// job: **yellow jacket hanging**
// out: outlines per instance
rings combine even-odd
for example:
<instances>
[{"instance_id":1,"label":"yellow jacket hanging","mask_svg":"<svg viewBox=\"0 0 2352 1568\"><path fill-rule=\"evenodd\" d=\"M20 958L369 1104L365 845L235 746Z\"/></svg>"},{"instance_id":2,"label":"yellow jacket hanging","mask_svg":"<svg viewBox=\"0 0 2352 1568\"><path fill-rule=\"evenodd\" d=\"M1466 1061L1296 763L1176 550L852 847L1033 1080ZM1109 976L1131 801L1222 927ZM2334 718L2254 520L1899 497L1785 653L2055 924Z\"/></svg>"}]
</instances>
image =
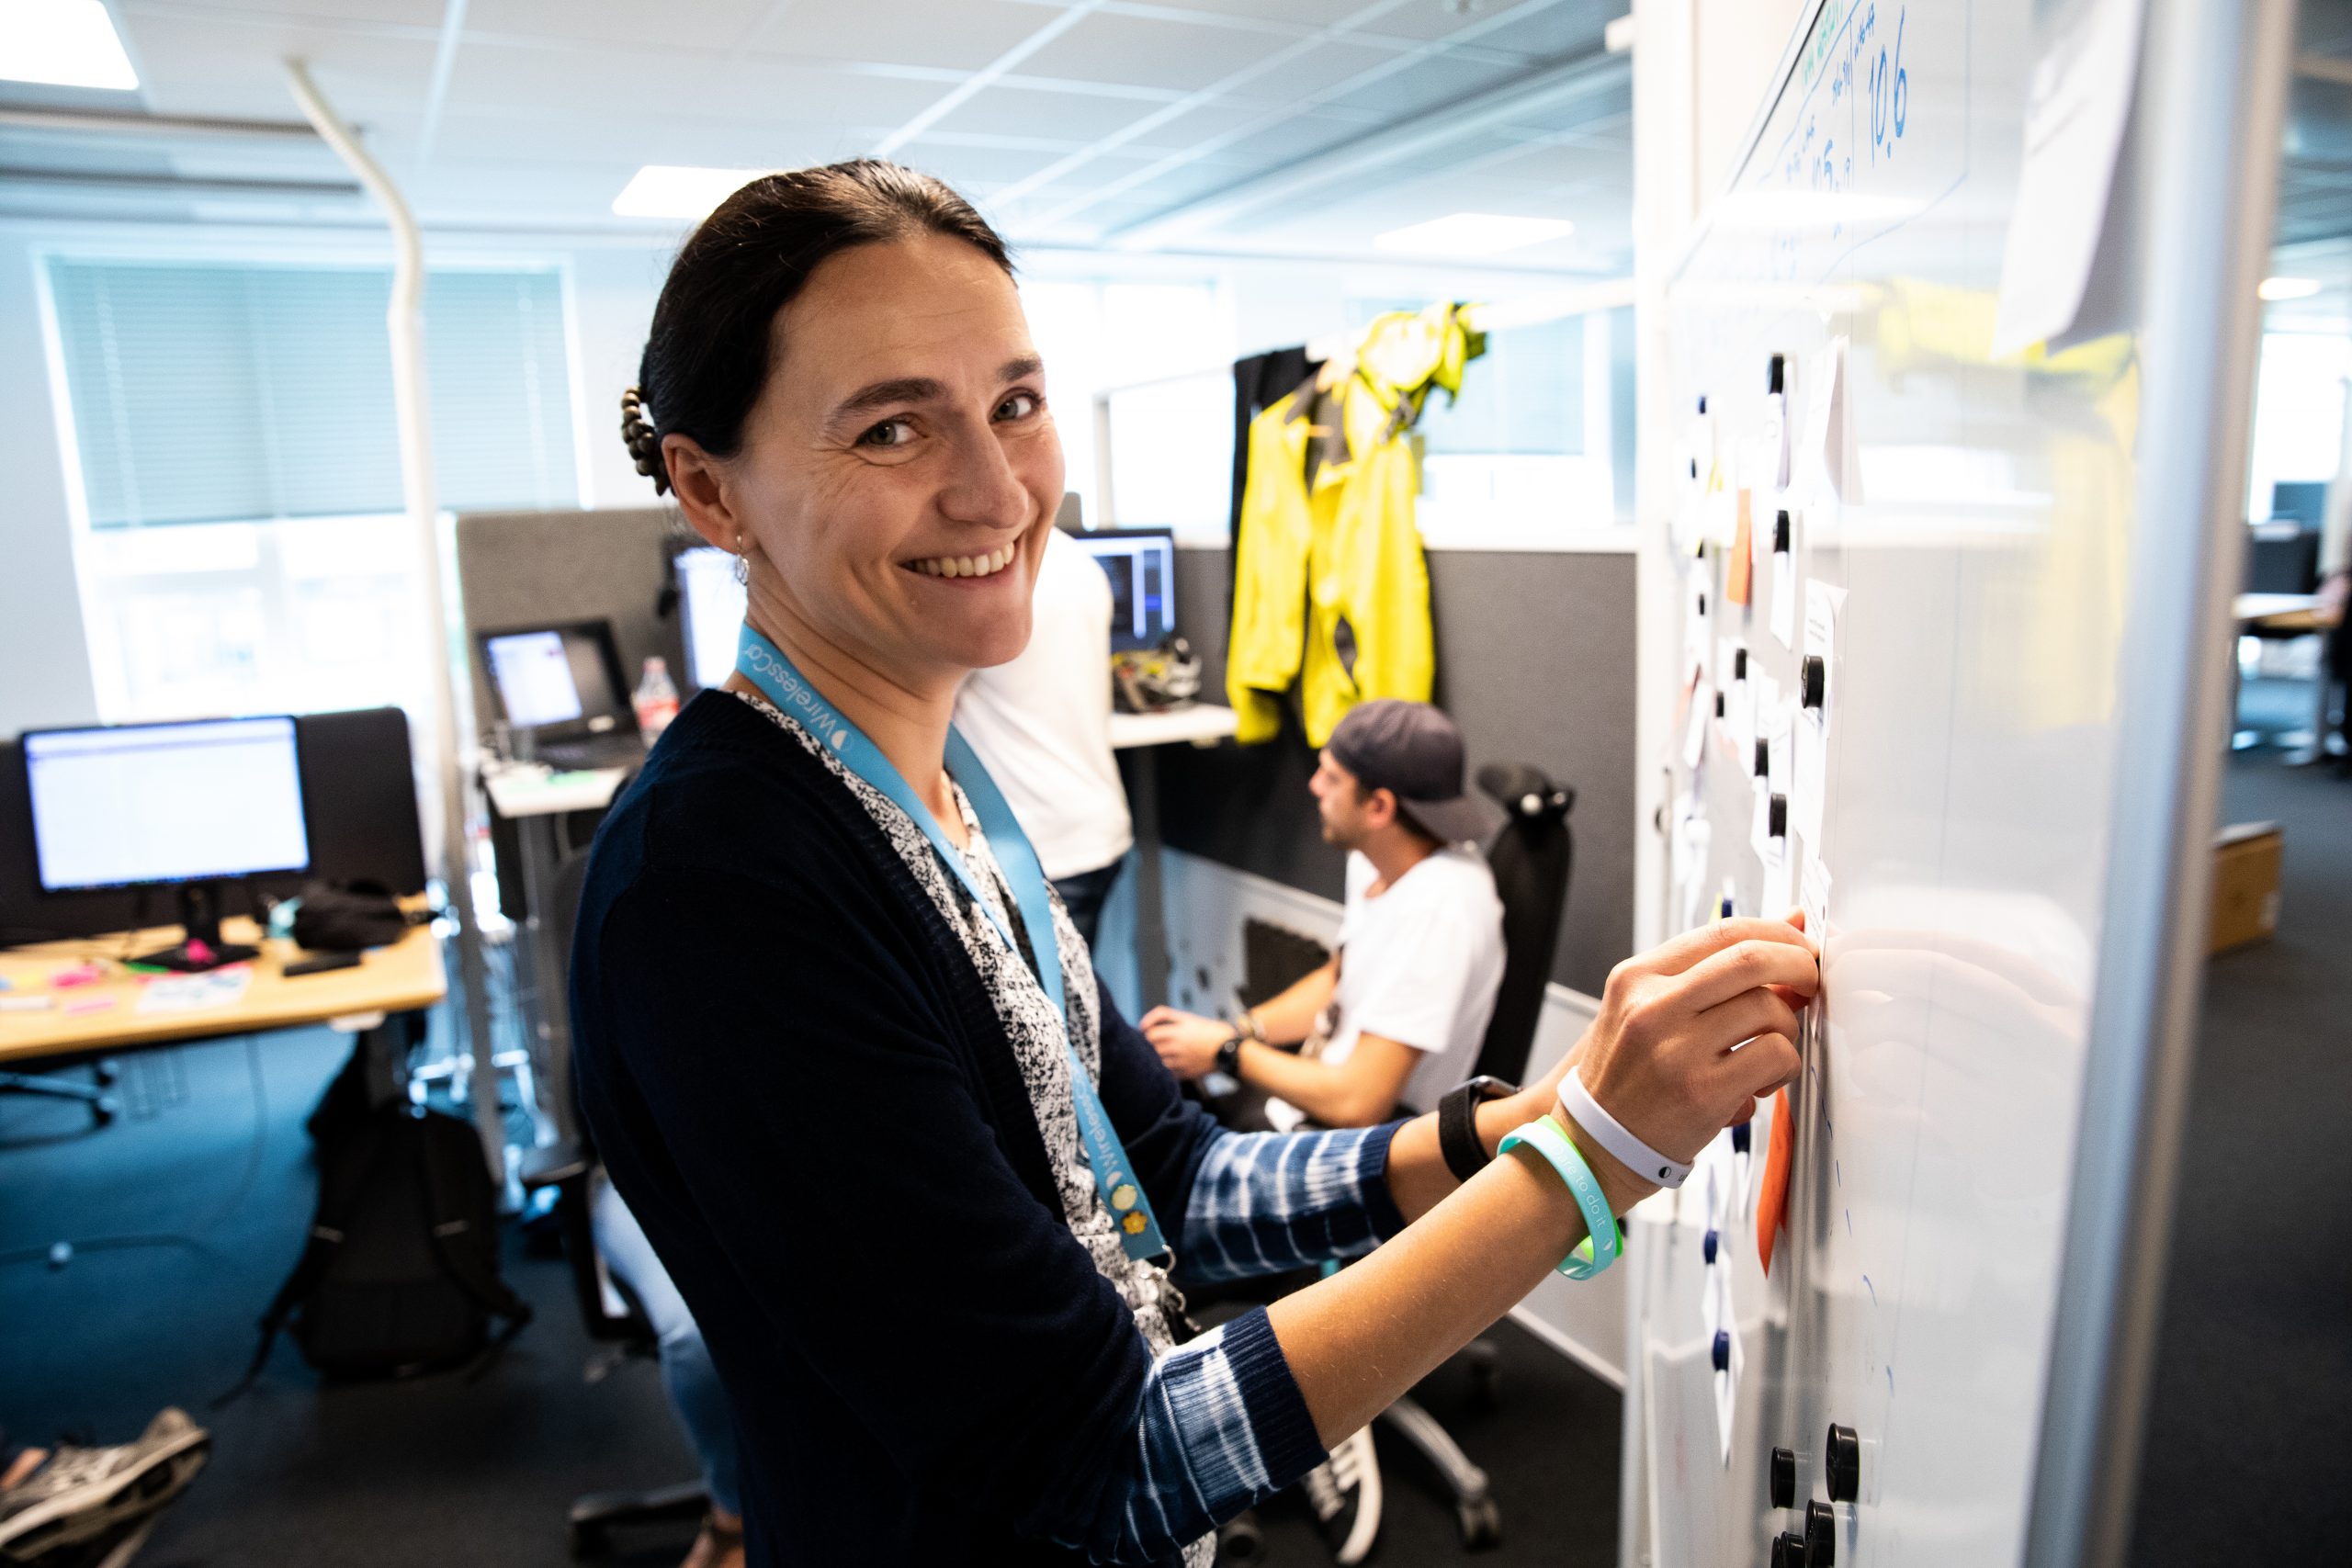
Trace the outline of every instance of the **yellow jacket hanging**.
<instances>
[{"instance_id":1,"label":"yellow jacket hanging","mask_svg":"<svg viewBox=\"0 0 2352 1568\"><path fill-rule=\"evenodd\" d=\"M1456 306L1379 317L1366 332L1342 383L1325 394L1306 387L1267 408L1250 426L1247 478L1239 525L1227 682L1242 743L1262 742L1279 733L1283 695L1298 682L1307 740L1318 748L1354 703L1377 696L1428 701L1435 671L1426 569L1415 516L1419 478L1410 432L1432 386L1457 393L1464 365L1484 351L1484 336L1463 328Z\"/></svg>"}]
</instances>

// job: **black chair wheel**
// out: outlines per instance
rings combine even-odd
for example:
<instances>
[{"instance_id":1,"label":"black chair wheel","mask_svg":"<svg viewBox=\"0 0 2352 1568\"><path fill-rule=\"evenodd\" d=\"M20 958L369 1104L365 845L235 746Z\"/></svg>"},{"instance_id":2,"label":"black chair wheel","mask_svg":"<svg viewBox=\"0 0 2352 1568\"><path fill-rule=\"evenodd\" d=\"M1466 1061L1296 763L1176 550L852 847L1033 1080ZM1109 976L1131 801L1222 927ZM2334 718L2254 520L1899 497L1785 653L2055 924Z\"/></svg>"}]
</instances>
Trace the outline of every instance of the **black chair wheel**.
<instances>
[{"instance_id":1,"label":"black chair wheel","mask_svg":"<svg viewBox=\"0 0 2352 1568\"><path fill-rule=\"evenodd\" d=\"M1457 1521L1464 1550L1476 1551L1490 1549L1500 1543L1501 1525L1498 1507L1489 1495L1459 1503L1457 1509Z\"/></svg>"},{"instance_id":2,"label":"black chair wheel","mask_svg":"<svg viewBox=\"0 0 2352 1568\"><path fill-rule=\"evenodd\" d=\"M1246 1511L1219 1527L1217 1533L1218 1543L1217 1562L1237 1567L1262 1562L1266 1557L1263 1533L1253 1511Z\"/></svg>"},{"instance_id":3,"label":"black chair wheel","mask_svg":"<svg viewBox=\"0 0 2352 1568\"><path fill-rule=\"evenodd\" d=\"M1489 1411L1503 1402L1503 1364L1495 1357L1476 1357L1470 1363L1470 1404L1475 1404L1480 1411Z\"/></svg>"},{"instance_id":4,"label":"black chair wheel","mask_svg":"<svg viewBox=\"0 0 2352 1568\"><path fill-rule=\"evenodd\" d=\"M94 1126L104 1127L109 1125L119 1113L119 1106L112 1096L104 1096L91 1101L91 1111Z\"/></svg>"},{"instance_id":5,"label":"black chair wheel","mask_svg":"<svg viewBox=\"0 0 2352 1568\"><path fill-rule=\"evenodd\" d=\"M119 1066L113 1059L99 1059L92 1064L93 1077L100 1088L111 1088L117 1083L119 1074Z\"/></svg>"},{"instance_id":6,"label":"black chair wheel","mask_svg":"<svg viewBox=\"0 0 2352 1568\"><path fill-rule=\"evenodd\" d=\"M604 1554L608 1544L606 1532L599 1524L574 1521L568 1528L568 1544L570 1554L576 1559Z\"/></svg>"}]
</instances>

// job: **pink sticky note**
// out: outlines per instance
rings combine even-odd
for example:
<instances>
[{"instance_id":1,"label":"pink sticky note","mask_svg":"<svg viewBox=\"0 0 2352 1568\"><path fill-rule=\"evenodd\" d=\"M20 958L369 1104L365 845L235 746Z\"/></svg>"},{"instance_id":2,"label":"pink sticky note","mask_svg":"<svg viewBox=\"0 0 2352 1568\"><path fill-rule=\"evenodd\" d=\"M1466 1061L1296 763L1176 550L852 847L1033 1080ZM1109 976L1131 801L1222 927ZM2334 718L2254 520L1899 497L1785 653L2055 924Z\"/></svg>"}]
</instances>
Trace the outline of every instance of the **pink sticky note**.
<instances>
[{"instance_id":1,"label":"pink sticky note","mask_svg":"<svg viewBox=\"0 0 2352 1568\"><path fill-rule=\"evenodd\" d=\"M63 1010L69 1016L90 1014L108 1010L117 1005L117 998L110 996L99 996L84 998L69 1004Z\"/></svg>"}]
</instances>

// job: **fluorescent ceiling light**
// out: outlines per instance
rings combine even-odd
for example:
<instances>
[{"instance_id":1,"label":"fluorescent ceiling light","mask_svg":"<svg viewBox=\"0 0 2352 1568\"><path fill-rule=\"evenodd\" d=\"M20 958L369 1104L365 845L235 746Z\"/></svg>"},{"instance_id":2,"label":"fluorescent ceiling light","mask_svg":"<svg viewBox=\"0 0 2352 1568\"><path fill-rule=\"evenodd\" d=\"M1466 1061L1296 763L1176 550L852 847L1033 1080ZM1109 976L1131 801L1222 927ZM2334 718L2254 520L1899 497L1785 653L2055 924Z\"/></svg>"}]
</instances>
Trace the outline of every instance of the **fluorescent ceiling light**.
<instances>
[{"instance_id":1,"label":"fluorescent ceiling light","mask_svg":"<svg viewBox=\"0 0 2352 1568\"><path fill-rule=\"evenodd\" d=\"M2319 280L2281 276L2265 278L2256 288L2259 298L2267 301L2280 301L2304 299L2320 293L2324 286Z\"/></svg>"},{"instance_id":2,"label":"fluorescent ceiling light","mask_svg":"<svg viewBox=\"0 0 2352 1568\"><path fill-rule=\"evenodd\" d=\"M1575 226L1567 220L1465 212L1384 232L1374 239L1374 246L1380 251L1472 257L1510 251L1567 235Z\"/></svg>"},{"instance_id":3,"label":"fluorescent ceiling light","mask_svg":"<svg viewBox=\"0 0 2352 1568\"><path fill-rule=\"evenodd\" d=\"M0 79L57 85L119 90L136 89L139 81L101 0L10 0L0 6Z\"/></svg>"},{"instance_id":4,"label":"fluorescent ceiling light","mask_svg":"<svg viewBox=\"0 0 2352 1568\"><path fill-rule=\"evenodd\" d=\"M613 201L612 211L619 216L700 220L743 185L768 171L668 165L642 166Z\"/></svg>"}]
</instances>

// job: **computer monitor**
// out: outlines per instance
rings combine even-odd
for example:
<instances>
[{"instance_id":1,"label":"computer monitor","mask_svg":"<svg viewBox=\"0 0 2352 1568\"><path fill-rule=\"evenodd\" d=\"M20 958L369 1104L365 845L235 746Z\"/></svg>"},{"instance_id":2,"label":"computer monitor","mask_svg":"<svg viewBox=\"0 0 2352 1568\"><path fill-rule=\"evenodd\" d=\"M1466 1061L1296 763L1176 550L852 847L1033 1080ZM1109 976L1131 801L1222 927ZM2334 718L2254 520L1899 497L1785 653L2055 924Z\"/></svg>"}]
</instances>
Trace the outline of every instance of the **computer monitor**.
<instances>
[{"instance_id":1,"label":"computer monitor","mask_svg":"<svg viewBox=\"0 0 2352 1568\"><path fill-rule=\"evenodd\" d=\"M2327 481L2274 481L2270 515L2275 519L2293 518L2306 529L2316 530L2323 526L2328 485Z\"/></svg>"},{"instance_id":2,"label":"computer monitor","mask_svg":"<svg viewBox=\"0 0 2352 1568\"><path fill-rule=\"evenodd\" d=\"M728 551L704 545L680 549L673 558L689 683L699 690L719 686L735 666L740 633L747 610L747 590L737 579L738 558Z\"/></svg>"},{"instance_id":3,"label":"computer monitor","mask_svg":"<svg viewBox=\"0 0 2352 1568\"><path fill-rule=\"evenodd\" d=\"M601 619L483 632L479 638L491 688L506 726L540 742L576 740L636 731L636 721L609 621Z\"/></svg>"},{"instance_id":4,"label":"computer monitor","mask_svg":"<svg viewBox=\"0 0 2352 1568\"><path fill-rule=\"evenodd\" d=\"M38 883L44 895L112 888L168 886L176 889L188 941L134 961L167 968L203 969L256 955L254 948L232 948L220 941L217 882L253 874L305 872L310 863L294 721L288 716L28 731L21 743L33 830Z\"/></svg>"},{"instance_id":5,"label":"computer monitor","mask_svg":"<svg viewBox=\"0 0 2352 1568\"><path fill-rule=\"evenodd\" d=\"M1172 529L1161 527L1111 529L1072 535L1073 541L1087 551L1105 572L1114 591L1114 606L1111 647L1114 653L1152 648L1175 632Z\"/></svg>"}]
</instances>

